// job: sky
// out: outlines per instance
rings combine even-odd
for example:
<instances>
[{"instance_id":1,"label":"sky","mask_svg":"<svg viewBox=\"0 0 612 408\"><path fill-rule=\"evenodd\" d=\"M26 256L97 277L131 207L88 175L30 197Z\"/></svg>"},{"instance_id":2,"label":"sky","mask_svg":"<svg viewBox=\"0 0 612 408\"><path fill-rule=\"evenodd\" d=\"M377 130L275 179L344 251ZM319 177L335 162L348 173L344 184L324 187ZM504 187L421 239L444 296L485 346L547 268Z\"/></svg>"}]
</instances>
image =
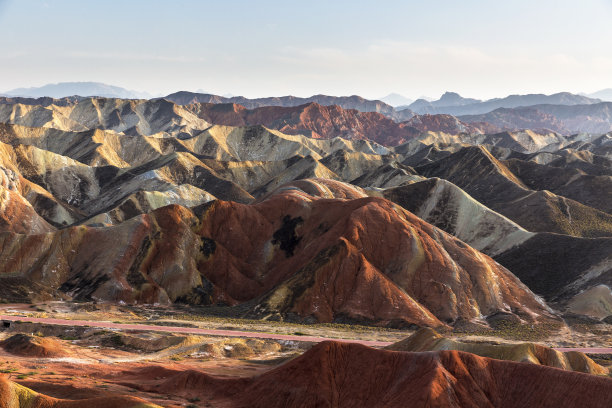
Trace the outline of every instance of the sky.
<instances>
[{"instance_id":1,"label":"sky","mask_svg":"<svg viewBox=\"0 0 612 408\"><path fill-rule=\"evenodd\" d=\"M181 90L260 97L288 95L307 96L320 93L332 95L359 95L369 98L378 98L394 91L416 100L419 96L439 97L444 91L455 91L466 97L487 98L523 93L592 92L612 86L612 0L510 0L504 1L476 0L380 1L344 0L277 0L176 0L172 1L142 0L0 0L0 91L67 81L95 81L161 95Z\"/></svg>"}]
</instances>

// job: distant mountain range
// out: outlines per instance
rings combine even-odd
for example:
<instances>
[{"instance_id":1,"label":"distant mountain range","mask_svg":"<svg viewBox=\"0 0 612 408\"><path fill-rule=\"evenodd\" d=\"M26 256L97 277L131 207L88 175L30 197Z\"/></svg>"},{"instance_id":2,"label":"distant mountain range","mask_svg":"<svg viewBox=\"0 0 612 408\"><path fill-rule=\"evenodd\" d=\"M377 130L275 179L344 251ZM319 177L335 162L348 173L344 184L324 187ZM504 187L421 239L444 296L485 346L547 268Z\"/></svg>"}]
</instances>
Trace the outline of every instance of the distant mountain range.
<instances>
[{"instance_id":1,"label":"distant mountain range","mask_svg":"<svg viewBox=\"0 0 612 408\"><path fill-rule=\"evenodd\" d=\"M485 122L505 130L526 129L548 129L563 134L569 134L582 132L596 134L606 133L612 131L612 102L600 102L602 103L576 105L546 104L515 108L500 108L484 114L459 116L460 120L467 123L478 123Z\"/></svg>"},{"instance_id":2,"label":"distant mountain range","mask_svg":"<svg viewBox=\"0 0 612 408\"><path fill-rule=\"evenodd\" d=\"M612 88L607 88L609 89L604 89L585 96L587 96L591 98L595 98L600 99L604 101L612 102Z\"/></svg>"},{"instance_id":3,"label":"distant mountain range","mask_svg":"<svg viewBox=\"0 0 612 408\"><path fill-rule=\"evenodd\" d=\"M409 110L396 111L391 105L379 100L369 100L356 95L339 97L326 95L315 95L305 98L292 96L272 97L258 98L252 99L241 96L231 97L229 98L217 95L196 93L184 91L180 91L166 96L165 99L169 100L180 105L186 105L196 103L211 103L216 104L225 103L242 105L248 109L252 109L267 106L271 106L294 107L310 103L316 103L323 106L327 106L336 105L344 109L355 109L362 112L377 112L397 121L402 121L407 120L415 115Z\"/></svg>"},{"instance_id":4,"label":"distant mountain range","mask_svg":"<svg viewBox=\"0 0 612 408\"><path fill-rule=\"evenodd\" d=\"M504 98L496 98L484 101L468 98L461 97L458 93L446 92L438 101L428 101L420 99L409 105L407 108L418 114L438 114L465 115L477 115L491 112L500 108L513 108L547 104L550 105L579 105L594 104L602 102L601 100L565 92L548 95L541 94L511 95Z\"/></svg>"},{"instance_id":5,"label":"distant mountain range","mask_svg":"<svg viewBox=\"0 0 612 408\"><path fill-rule=\"evenodd\" d=\"M430 101L423 99L419 99L408 106L409 109L423 113L441 113L439 112L434 112L439 108L454 107L480 103L480 100L462 97L458 94L453 92L445 92L439 100Z\"/></svg>"},{"instance_id":6,"label":"distant mountain range","mask_svg":"<svg viewBox=\"0 0 612 408\"><path fill-rule=\"evenodd\" d=\"M357 95L345 96L314 95L310 97L291 96L255 98L182 91L170 94L162 98L179 105L208 104L219 105L223 104L238 105L249 110L267 107L295 108L310 104L318 104L318 108L298 109L300 118L289 118L284 126L277 122L286 112L267 109L255 112L228 112L225 107L218 110L209 107L203 110L233 123L237 118L232 116L245 116L245 123L270 125L289 133L306 131L325 137L341 136L345 137L370 138L382 142L400 143L405 140L407 128L415 128L419 130L446 131L456 132L460 130L493 133L503 130L533 129L568 134L583 132L597 134L612 131L612 103L601 100L612 99L612 89L605 89L589 95L579 95L566 92L549 95L539 94L515 95L483 101L478 99L466 98L454 92L446 92L437 100L418 99L407 106L399 104L409 99L393 92L380 100L369 100ZM71 105L91 96L124 99L153 99L151 95L101 83L91 82L71 82L46 85L38 88L16 89L5 93L0 103L48 106L52 105L61 106ZM369 128L370 121L345 127L345 123L349 123L359 115L348 113L351 109L363 113L378 113L402 125L403 129L392 137L385 133L373 138ZM347 115L335 129L322 129L316 124L326 115L320 107L339 106L342 110L341 115Z\"/></svg>"},{"instance_id":7,"label":"distant mountain range","mask_svg":"<svg viewBox=\"0 0 612 408\"><path fill-rule=\"evenodd\" d=\"M35 98L44 97L60 98L78 95L81 96L96 96L113 98L134 99L149 99L155 96L148 93L135 91L119 87L97 82L61 82L63 83L49 84L40 87L24 88L18 88L2 93L6 96L25 97Z\"/></svg>"}]
</instances>

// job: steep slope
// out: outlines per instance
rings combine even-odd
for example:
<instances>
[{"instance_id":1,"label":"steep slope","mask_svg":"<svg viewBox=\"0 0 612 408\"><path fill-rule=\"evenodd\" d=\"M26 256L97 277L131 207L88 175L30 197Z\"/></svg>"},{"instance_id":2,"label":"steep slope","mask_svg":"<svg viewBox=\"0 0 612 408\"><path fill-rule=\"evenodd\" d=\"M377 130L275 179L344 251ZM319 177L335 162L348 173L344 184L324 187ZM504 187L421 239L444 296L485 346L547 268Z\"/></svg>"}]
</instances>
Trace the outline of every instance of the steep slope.
<instances>
[{"instance_id":1,"label":"steep slope","mask_svg":"<svg viewBox=\"0 0 612 408\"><path fill-rule=\"evenodd\" d=\"M612 288L612 238L593 238L589 239L557 234L545 233L538 233L523 243L495 257L496 261L508 268L536 293L544 296L546 300L557 303L561 306L565 306L572 298L582 292L602 284ZM599 303L598 297L593 297L591 304Z\"/></svg>"},{"instance_id":2,"label":"steep slope","mask_svg":"<svg viewBox=\"0 0 612 408\"><path fill-rule=\"evenodd\" d=\"M610 320L609 316L612 316L612 290L608 285L600 284L583 291L572 297L567 304L567 310L571 313L586 315L601 319L609 323Z\"/></svg>"},{"instance_id":3,"label":"steep slope","mask_svg":"<svg viewBox=\"0 0 612 408\"><path fill-rule=\"evenodd\" d=\"M610 159L612 159L612 132L604 135L596 135L588 140L578 140L574 142L565 147L569 149L574 149L580 151L588 151L603 157Z\"/></svg>"},{"instance_id":4,"label":"steep slope","mask_svg":"<svg viewBox=\"0 0 612 408\"><path fill-rule=\"evenodd\" d=\"M338 138L327 140L319 140L300 135L289 135L260 126L234 127L215 125L193 137L180 141L185 149L198 155L221 160L254 161L264 161L285 160L297 155L313 156L316 160L339 149L359 151L368 154L385 154L391 150L374 142L363 140L347 140Z\"/></svg>"},{"instance_id":5,"label":"steep slope","mask_svg":"<svg viewBox=\"0 0 612 408\"><path fill-rule=\"evenodd\" d=\"M10 105L17 104L31 105L50 106L48 105L66 106L71 105L83 99L83 97L77 96L64 97L59 99L50 97L40 97L36 98L22 97L13 97L0 95L0 104L6 104Z\"/></svg>"},{"instance_id":6,"label":"steep slope","mask_svg":"<svg viewBox=\"0 0 612 408\"><path fill-rule=\"evenodd\" d=\"M320 162L311 156L298 157L283 171L278 174L274 177L268 180L268 182L253 190L253 196L258 197L262 196L275 190L279 187L287 183L297 180L311 178L321 178L333 180L340 180L340 177Z\"/></svg>"},{"instance_id":7,"label":"steep slope","mask_svg":"<svg viewBox=\"0 0 612 408\"><path fill-rule=\"evenodd\" d=\"M50 127L66 131L84 131L94 129L110 130L131 135L151 135L158 134L191 135L197 130L202 130L208 128L209 124L182 107L165 100L157 100L153 101L98 98L84 98L73 104L65 106L50 105L44 106L17 104L0 104L0 122L32 127Z\"/></svg>"},{"instance_id":8,"label":"steep slope","mask_svg":"<svg viewBox=\"0 0 612 408\"><path fill-rule=\"evenodd\" d=\"M321 159L321 163L336 174L343 180L348 181L353 180L364 174L375 170L381 166L396 161L399 157L392 155L371 155L358 152L351 152L344 150L339 150Z\"/></svg>"},{"instance_id":9,"label":"steep slope","mask_svg":"<svg viewBox=\"0 0 612 408\"><path fill-rule=\"evenodd\" d=\"M13 272L3 274L0 295L6 299L55 296L145 303L179 301L203 304L244 304L243 313L259 316L280 316L323 321L357 321L381 324L411 323L434 326L459 320L475 320L498 311L517 314L522 320L534 322L552 317L540 301L511 274L489 258L387 201L379 198L358 198L347 200L329 200L308 194L296 187L287 186L254 205L217 201L196 209L197 218L189 210L176 206L168 206L109 228L74 227L46 235L18 235L6 232L0 236L2 269ZM350 191L340 183L322 181L321 191Z\"/></svg>"},{"instance_id":10,"label":"steep slope","mask_svg":"<svg viewBox=\"0 0 612 408\"><path fill-rule=\"evenodd\" d=\"M260 126L232 127L228 126L212 126L194 136L181 139L140 136L134 137L119 133L96 130L80 132L62 131L50 128L36 128L7 124L0 124L0 141L12 145L30 145L62 155L92 166L111 165L117 167L139 166L162 156L175 152L189 152L202 158L214 158L219 160L246 161L252 160L267 161L287 160L296 155L311 155L317 159L339 150L352 151L380 155L389 154L392 150L368 140L348 140L337 138L330 140L316 140L300 135L288 135Z\"/></svg>"},{"instance_id":11,"label":"steep slope","mask_svg":"<svg viewBox=\"0 0 612 408\"><path fill-rule=\"evenodd\" d=\"M464 148L440 160L415 168L418 173L428 177L438 177L448 180L462 189L484 205L507 217L529 231L536 232L553 232L583 236L609 236L610 215L583 205L573 200L545 191L533 191L504 164L493 157L486 148L473 146Z\"/></svg>"},{"instance_id":12,"label":"steep slope","mask_svg":"<svg viewBox=\"0 0 612 408\"><path fill-rule=\"evenodd\" d=\"M548 190L559 195L575 200L585 205L612 215L612 175L588 175L583 170L564 167L556 167L552 165L544 165L529 161L512 159L504 162L507 168L523 181L528 187L534 190Z\"/></svg>"},{"instance_id":13,"label":"steep slope","mask_svg":"<svg viewBox=\"0 0 612 408\"><path fill-rule=\"evenodd\" d=\"M232 408L243 407L289 408L298 407L347 407L366 406L374 408L416 406L441 407L487 407L506 408L522 406L555 407L572 407L584 405L596 408L609 406L612 402L612 379L536 365L489 359L458 351L440 351L432 353L413 353L378 350L355 344L325 342L317 345L299 357L275 369L261 375L239 379L217 378L198 371L184 371L166 370L164 380L148 379L149 375L143 370L133 372L132 377L123 383L141 390L153 392L174 392L189 398L200 396L209 398L213 404Z\"/></svg>"},{"instance_id":14,"label":"steep slope","mask_svg":"<svg viewBox=\"0 0 612 408\"><path fill-rule=\"evenodd\" d=\"M516 131L496 132L487 135L473 133L469 134L458 134L434 132L427 132L417 136L413 142L410 142L400 147L401 149L414 148L420 143L428 146L449 147L444 145L469 145L473 146L484 145L491 147L508 149L520 153L533 153L545 151L549 152L558 150L570 144L572 140L571 137L563 136L549 131L545 132L538 132L531 130Z\"/></svg>"},{"instance_id":15,"label":"steep slope","mask_svg":"<svg viewBox=\"0 0 612 408\"><path fill-rule=\"evenodd\" d=\"M397 162L392 162L382 166L351 181L355 185L372 190L395 187L400 185L412 183L423 180L425 178L418 175L413 168L410 167Z\"/></svg>"},{"instance_id":16,"label":"steep slope","mask_svg":"<svg viewBox=\"0 0 612 408\"><path fill-rule=\"evenodd\" d=\"M31 167L28 162L22 163L23 155L8 145L0 143L0 180L3 191L1 205L5 214L1 215L4 226L12 226L12 231L19 232L45 232L53 229L48 223L59 226L71 224L82 216L79 210L59 200L42 187L27 179L22 173L33 175L38 181L41 177ZM44 157L46 152L42 152L38 157Z\"/></svg>"},{"instance_id":17,"label":"steep slope","mask_svg":"<svg viewBox=\"0 0 612 408\"><path fill-rule=\"evenodd\" d=\"M231 182L220 177L190 154L176 153L161 157L138 167L130 168L125 171L110 166L94 168L60 155L29 146L19 145L11 147L0 143L0 150L5 152L3 163L14 174L18 174L28 180L58 202L56 207L68 208L71 212L65 224L71 224L104 212L111 212L110 219L103 222L117 222L138 214L172 203L195 206L211 200L215 197L200 187L204 186L222 198L245 202L252 200L250 194ZM57 225L64 224L56 219L56 212L40 212L44 218ZM36 200L33 204L36 211Z\"/></svg>"},{"instance_id":18,"label":"steep slope","mask_svg":"<svg viewBox=\"0 0 612 408\"><path fill-rule=\"evenodd\" d=\"M460 239L475 248L491 256L497 255L525 241L534 235L505 217L491 210L475 200L462 190L450 182L437 178L432 178L420 182L384 190L383 196L401 206L431 224Z\"/></svg>"},{"instance_id":19,"label":"steep slope","mask_svg":"<svg viewBox=\"0 0 612 408\"><path fill-rule=\"evenodd\" d=\"M514 273L531 289L563 308L567 306L572 310L579 310L586 314L600 318L612 313L605 308L607 294L612 295L608 285L612 285L612 238L589 239L557 234L528 232L513 222L479 203L456 186L445 180L434 178L382 191L385 197L411 211L433 225L461 239L465 242L491 256Z\"/></svg>"},{"instance_id":20,"label":"steep slope","mask_svg":"<svg viewBox=\"0 0 612 408\"><path fill-rule=\"evenodd\" d=\"M68 157L91 166L103 166L108 165L119 167L137 166L153 159L181 148L180 141L168 138L142 137L129 136L119 133L97 129L80 132L63 131L58 129L42 127L36 128L2 123L0 127L0 141L12 145L27 145Z\"/></svg>"},{"instance_id":21,"label":"steep slope","mask_svg":"<svg viewBox=\"0 0 612 408\"><path fill-rule=\"evenodd\" d=\"M36 211L34 207L23 197L19 191L20 183L19 176L14 172L6 168L0 167L0 230L24 234L32 234L49 232L55 229L43 219Z\"/></svg>"}]
</instances>

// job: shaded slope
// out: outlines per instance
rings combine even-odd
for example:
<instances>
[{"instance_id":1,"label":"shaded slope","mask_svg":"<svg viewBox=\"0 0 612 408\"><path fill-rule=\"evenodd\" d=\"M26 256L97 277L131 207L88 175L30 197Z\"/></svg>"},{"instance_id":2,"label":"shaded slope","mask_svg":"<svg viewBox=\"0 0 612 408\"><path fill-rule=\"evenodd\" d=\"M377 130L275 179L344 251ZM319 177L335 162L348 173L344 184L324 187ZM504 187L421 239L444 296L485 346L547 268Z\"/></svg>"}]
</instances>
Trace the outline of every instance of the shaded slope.
<instances>
[{"instance_id":1,"label":"shaded slope","mask_svg":"<svg viewBox=\"0 0 612 408\"><path fill-rule=\"evenodd\" d=\"M423 180L424 178L418 175L412 167L393 161L378 168L368 173L365 173L359 177L350 182L354 184L366 188L374 189L383 188L389 188L404 184L411 183Z\"/></svg>"},{"instance_id":2,"label":"shaded slope","mask_svg":"<svg viewBox=\"0 0 612 408\"><path fill-rule=\"evenodd\" d=\"M491 256L501 253L525 241L534 235L503 216L496 213L475 200L456 186L448 181L436 178L432 178L412 184L384 190L383 196L415 214L427 222L462 240L477 249Z\"/></svg>"},{"instance_id":3,"label":"shaded slope","mask_svg":"<svg viewBox=\"0 0 612 408\"><path fill-rule=\"evenodd\" d=\"M583 204L612 215L612 175L587 175L584 170L565 167L561 168L552 165L548 166L528 161L513 159L503 163L530 188L536 190L548 190L559 195L570 198ZM606 171L602 168L601 172Z\"/></svg>"},{"instance_id":4,"label":"shaded slope","mask_svg":"<svg viewBox=\"0 0 612 408\"><path fill-rule=\"evenodd\" d=\"M612 287L612 241L606 221L607 215L576 203L572 208L572 224L559 224L571 230L574 225L593 226L590 230L583 227L581 234L595 233L597 238L587 238L541 232L535 233L527 231L507 218L482 205L456 186L445 180L434 178L382 191L383 196L411 211L425 220L491 256L515 274L534 292L544 296L546 300L556 302L559 307L580 302L579 310L598 317L608 313L600 310L603 300L600 296L589 297L580 293L592 291L599 285L608 285L604 288ZM535 206L527 206L528 210L524 210L521 201L527 202L537 194L545 194L549 200L555 200L555 195L545 192L530 194L526 199L511 202L507 213L511 216L517 214L528 220L520 211L532 211L530 216L536 219L542 215ZM604 214L603 219L593 222L593 214ZM588 209L585 220L582 208ZM565 204L565 198L560 197L561 203Z\"/></svg>"},{"instance_id":5,"label":"shaded slope","mask_svg":"<svg viewBox=\"0 0 612 408\"><path fill-rule=\"evenodd\" d=\"M416 168L417 172L425 176L443 178L458 186L478 201L497 212L509 218L531 232L553 232L583 236L609 236L609 215L597 210L583 205L575 201L546 191L533 191L504 164L495 158L483 147L472 146L463 148L457 152L439 160Z\"/></svg>"},{"instance_id":6,"label":"shaded slope","mask_svg":"<svg viewBox=\"0 0 612 408\"><path fill-rule=\"evenodd\" d=\"M496 260L510 270L535 292L544 296L547 300L565 303L581 291L600 284L605 284L612 287L612 238L603 238L589 239L549 233L538 233L520 245L496 256Z\"/></svg>"},{"instance_id":7,"label":"shaded slope","mask_svg":"<svg viewBox=\"0 0 612 408\"><path fill-rule=\"evenodd\" d=\"M612 285L612 238L603 237L591 239L558 234L529 232L508 219L498 214L476 201L456 186L445 180L433 178L420 182L385 190L383 196L411 211L433 225L438 227L491 256L515 274L534 292L544 296L546 300L558 302L557 306L565 306L579 293L599 285ZM581 294L581 310L594 309L595 316L602 317L599 310L600 298L595 296L591 300Z\"/></svg>"}]
</instances>

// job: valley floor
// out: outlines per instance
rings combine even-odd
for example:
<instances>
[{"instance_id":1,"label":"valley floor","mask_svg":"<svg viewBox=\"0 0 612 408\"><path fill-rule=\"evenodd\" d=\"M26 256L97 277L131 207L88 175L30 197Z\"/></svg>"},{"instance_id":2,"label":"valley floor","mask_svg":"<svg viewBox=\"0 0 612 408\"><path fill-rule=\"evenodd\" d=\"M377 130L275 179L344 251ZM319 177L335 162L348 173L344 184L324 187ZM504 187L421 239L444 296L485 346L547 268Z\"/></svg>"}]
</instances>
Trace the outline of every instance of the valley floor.
<instances>
[{"instance_id":1,"label":"valley floor","mask_svg":"<svg viewBox=\"0 0 612 408\"><path fill-rule=\"evenodd\" d=\"M4 322L0 337L0 371L9 380L51 397L75 400L122 395L139 398L162 407L207 407L218 406L215 399L208 400L200 394L188 392L189 387L174 393L163 387L156 391L157 385L173 380L180 373L205 373L218 379L251 377L271 371L308 350L316 343L330 339L379 347L387 346L414 334L414 329L395 329L335 324L302 324L228 318L207 315L199 308L138 306L61 302L50 302L38 304L0 304L0 319ZM595 361L605 367L612 366L612 326L589 327L585 324L565 327L538 342L551 347L576 347L588 353L588 347L600 347L599 354L589 354ZM444 334L450 339L459 339L463 342L497 344L521 342L520 336L471 333L455 331ZM6 339L13 338L18 333L25 333L24 342L7 351Z\"/></svg>"}]
</instances>

